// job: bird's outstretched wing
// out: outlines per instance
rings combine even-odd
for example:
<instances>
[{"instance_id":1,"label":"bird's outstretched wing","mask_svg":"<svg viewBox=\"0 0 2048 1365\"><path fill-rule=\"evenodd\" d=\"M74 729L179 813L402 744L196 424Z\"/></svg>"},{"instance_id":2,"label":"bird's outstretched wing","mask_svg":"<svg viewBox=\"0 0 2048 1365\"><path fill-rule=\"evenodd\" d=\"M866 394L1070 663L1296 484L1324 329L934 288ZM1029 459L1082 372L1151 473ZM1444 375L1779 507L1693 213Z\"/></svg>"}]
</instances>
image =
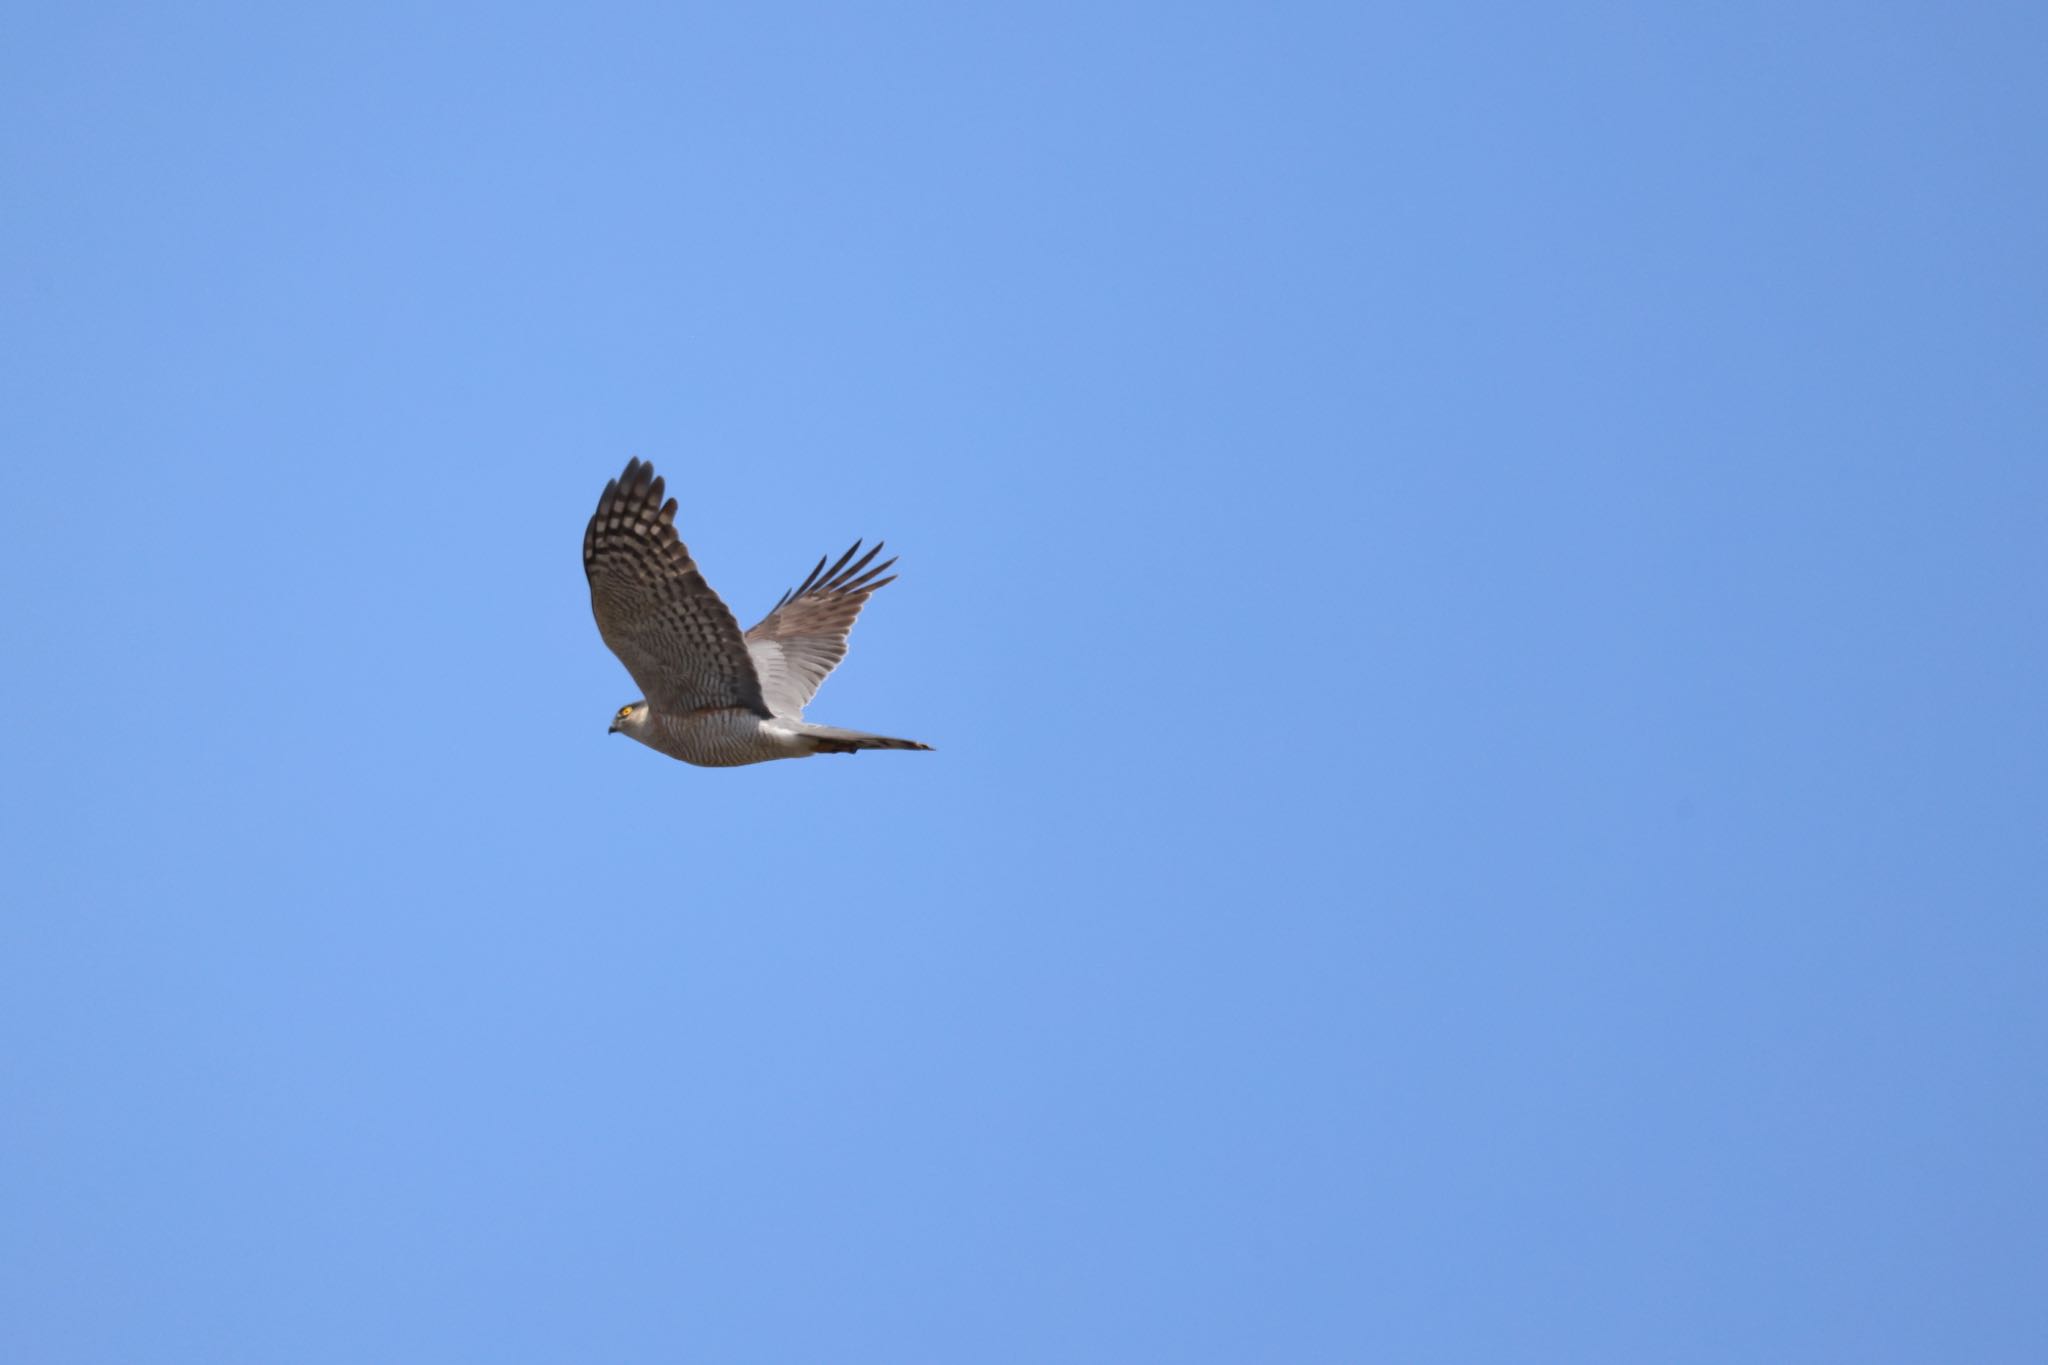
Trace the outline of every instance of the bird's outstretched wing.
<instances>
[{"instance_id":1,"label":"bird's outstretched wing","mask_svg":"<svg viewBox=\"0 0 2048 1365\"><path fill-rule=\"evenodd\" d=\"M634 458L620 477L608 483L586 530L583 553L595 618L605 643L618 656L655 710L682 713L706 708L738 706L769 717L759 678L734 616L707 583L673 528L676 501L663 502L664 484L647 463Z\"/></svg>"},{"instance_id":2,"label":"bird's outstretched wing","mask_svg":"<svg viewBox=\"0 0 2048 1365\"><path fill-rule=\"evenodd\" d=\"M895 579L881 576L895 563L894 559L869 567L883 546L880 542L856 560L862 544L858 541L828 569L823 557L799 587L785 594L765 618L746 632L745 640L770 709L779 716L798 718L827 676L845 656L850 631L869 595Z\"/></svg>"}]
</instances>

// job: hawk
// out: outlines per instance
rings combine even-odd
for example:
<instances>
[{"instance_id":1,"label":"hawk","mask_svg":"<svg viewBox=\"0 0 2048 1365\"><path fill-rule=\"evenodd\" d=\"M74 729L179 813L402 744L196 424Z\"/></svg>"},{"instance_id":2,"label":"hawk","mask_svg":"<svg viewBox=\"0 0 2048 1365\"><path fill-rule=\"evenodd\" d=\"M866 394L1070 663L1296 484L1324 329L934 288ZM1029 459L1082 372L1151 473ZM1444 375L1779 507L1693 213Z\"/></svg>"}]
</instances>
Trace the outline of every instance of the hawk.
<instances>
[{"instance_id":1,"label":"hawk","mask_svg":"<svg viewBox=\"0 0 2048 1365\"><path fill-rule=\"evenodd\" d=\"M619 709L610 728L670 756L695 765L718 767L869 749L930 750L921 742L808 723L802 710L846 652L848 635L868 596L895 579L882 576L896 560L874 564L881 542L862 555L859 541L827 569L825 558L758 623L742 635L733 614L706 581L673 527L677 501L664 499L664 481L637 457L606 487L586 530L582 552L600 636L643 691L644 697Z\"/></svg>"}]
</instances>

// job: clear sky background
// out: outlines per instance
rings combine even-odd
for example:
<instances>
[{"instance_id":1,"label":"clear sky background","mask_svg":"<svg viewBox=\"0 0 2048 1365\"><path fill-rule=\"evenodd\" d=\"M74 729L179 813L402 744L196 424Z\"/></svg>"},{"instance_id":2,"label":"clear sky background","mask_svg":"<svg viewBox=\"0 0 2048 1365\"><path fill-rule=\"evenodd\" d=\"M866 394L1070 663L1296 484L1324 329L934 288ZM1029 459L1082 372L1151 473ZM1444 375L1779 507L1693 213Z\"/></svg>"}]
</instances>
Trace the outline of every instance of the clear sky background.
<instances>
[{"instance_id":1,"label":"clear sky background","mask_svg":"<svg viewBox=\"0 0 2048 1365\"><path fill-rule=\"evenodd\" d=\"M0 610L0 1075L0 1357L17 1362L1759 1362L2048 1360L2048 255L2048 13L2038 5L1724 5L12 6L0 30ZM636 454L669 476L689 544L743 621L857 535L904 556L811 714L938 747L707 772L604 733L634 688L590 622L579 538L602 485Z\"/></svg>"}]
</instances>

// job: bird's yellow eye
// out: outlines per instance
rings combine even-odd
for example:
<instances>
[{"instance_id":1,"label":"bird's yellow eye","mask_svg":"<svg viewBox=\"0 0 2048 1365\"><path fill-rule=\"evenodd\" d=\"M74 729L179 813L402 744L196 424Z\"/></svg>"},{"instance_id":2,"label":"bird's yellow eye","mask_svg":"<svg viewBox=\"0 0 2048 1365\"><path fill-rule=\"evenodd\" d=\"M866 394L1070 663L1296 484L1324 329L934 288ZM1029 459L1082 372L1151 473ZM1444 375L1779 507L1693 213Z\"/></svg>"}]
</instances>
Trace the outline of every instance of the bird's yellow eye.
<instances>
[{"instance_id":1,"label":"bird's yellow eye","mask_svg":"<svg viewBox=\"0 0 2048 1365\"><path fill-rule=\"evenodd\" d=\"M622 721L628 719L631 715L634 709L630 706L626 706L621 708L617 715L616 719Z\"/></svg>"}]
</instances>

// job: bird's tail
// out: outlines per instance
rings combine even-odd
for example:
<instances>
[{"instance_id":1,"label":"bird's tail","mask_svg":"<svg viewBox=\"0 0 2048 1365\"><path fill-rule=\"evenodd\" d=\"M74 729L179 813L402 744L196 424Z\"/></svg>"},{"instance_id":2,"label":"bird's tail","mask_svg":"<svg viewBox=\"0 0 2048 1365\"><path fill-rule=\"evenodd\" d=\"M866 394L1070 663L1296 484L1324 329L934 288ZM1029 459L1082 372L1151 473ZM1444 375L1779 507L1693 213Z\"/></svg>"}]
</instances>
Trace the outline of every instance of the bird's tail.
<instances>
[{"instance_id":1,"label":"bird's tail","mask_svg":"<svg viewBox=\"0 0 2048 1365\"><path fill-rule=\"evenodd\" d=\"M916 741L827 726L804 723L800 733L815 746L810 750L815 753L848 753L871 749L885 749L930 751L932 746Z\"/></svg>"}]
</instances>

